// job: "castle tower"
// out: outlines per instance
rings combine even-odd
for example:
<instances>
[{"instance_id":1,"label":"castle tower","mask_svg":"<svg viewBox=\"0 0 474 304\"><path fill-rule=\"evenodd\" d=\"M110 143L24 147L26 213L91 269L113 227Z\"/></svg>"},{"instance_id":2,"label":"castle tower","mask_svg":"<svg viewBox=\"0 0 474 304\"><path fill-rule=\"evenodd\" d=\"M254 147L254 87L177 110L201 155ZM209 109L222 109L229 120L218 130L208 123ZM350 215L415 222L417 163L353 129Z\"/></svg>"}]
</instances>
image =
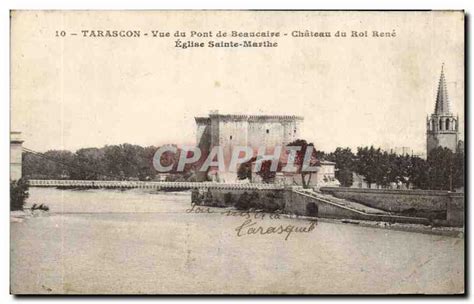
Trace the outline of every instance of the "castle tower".
<instances>
[{"instance_id":1,"label":"castle tower","mask_svg":"<svg viewBox=\"0 0 474 304\"><path fill-rule=\"evenodd\" d=\"M208 117L195 117L196 125L196 136L197 145L201 150L202 154L207 157L207 153L217 146L221 147L223 151L224 162L227 167L234 148L239 146L250 147L255 154L261 146L267 149L267 154L271 154L273 148L278 146L283 147L295 140L300 138L300 131L304 118L300 116L290 115L255 115L233 114L221 114L217 111L211 111ZM228 182L234 180L238 177L234 172L226 173L220 172L219 177Z\"/></svg>"},{"instance_id":2,"label":"castle tower","mask_svg":"<svg viewBox=\"0 0 474 304\"><path fill-rule=\"evenodd\" d=\"M457 150L459 130L458 117L455 117L451 111L447 90L446 81L444 73L444 63L441 70L441 71L436 100L434 113L429 117L427 117L427 154L436 147L445 147L450 149L454 152Z\"/></svg>"}]
</instances>

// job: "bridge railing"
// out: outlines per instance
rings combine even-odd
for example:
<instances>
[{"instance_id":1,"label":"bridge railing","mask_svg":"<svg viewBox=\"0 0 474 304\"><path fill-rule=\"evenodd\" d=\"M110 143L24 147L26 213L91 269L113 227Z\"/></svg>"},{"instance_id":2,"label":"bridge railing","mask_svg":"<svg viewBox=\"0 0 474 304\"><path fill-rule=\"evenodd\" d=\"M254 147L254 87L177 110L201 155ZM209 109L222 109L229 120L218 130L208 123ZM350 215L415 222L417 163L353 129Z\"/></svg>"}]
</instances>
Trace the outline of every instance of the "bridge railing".
<instances>
[{"instance_id":1,"label":"bridge railing","mask_svg":"<svg viewBox=\"0 0 474 304\"><path fill-rule=\"evenodd\" d=\"M250 183L243 184L239 183L227 183L205 182L159 182L137 181L111 181L89 180L32 180L34 179L28 181L31 187L72 187L95 188L139 188L154 189L152 188L161 189L165 188L176 189L205 189L209 188L218 189L241 190L245 189L252 190L279 190L284 189L284 185L272 184Z\"/></svg>"}]
</instances>

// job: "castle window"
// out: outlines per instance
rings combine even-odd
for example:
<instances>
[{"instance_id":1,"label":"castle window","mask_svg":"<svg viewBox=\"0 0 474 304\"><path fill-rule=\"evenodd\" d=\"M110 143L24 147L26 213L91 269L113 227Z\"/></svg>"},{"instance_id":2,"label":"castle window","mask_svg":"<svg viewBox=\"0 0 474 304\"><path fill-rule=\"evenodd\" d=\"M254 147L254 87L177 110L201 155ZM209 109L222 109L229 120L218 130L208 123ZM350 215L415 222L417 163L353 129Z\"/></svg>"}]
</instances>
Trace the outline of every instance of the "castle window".
<instances>
[{"instance_id":1,"label":"castle window","mask_svg":"<svg viewBox=\"0 0 474 304\"><path fill-rule=\"evenodd\" d=\"M266 129L266 133L269 134L269 129Z\"/></svg>"},{"instance_id":2,"label":"castle window","mask_svg":"<svg viewBox=\"0 0 474 304\"><path fill-rule=\"evenodd\" d=\"M442 121L443 120L439 119L439 130L442 130Z\"/></svg>"},{"instance_id":3,"label":"castle window","mask_svg":"<svg viewBox=\"0 0 474 304\"><path fill-rule=\"evenodd\" d=\"M232 140L232 135L230 135L230 140Z\"/></svg>"},{"instance_id":4,"label":"castle window","mask_svg":"<svg viewBox=\"0 0 474 304\"><path fill-rule=\"evenodd\" d=\"M446 123L445 126L445 130L450 130L449 125L449 119L447 119L445 123Z\"/></svg>"},{"instance_id":5,"label":"castle window","mask_svg":"<svg viewBox=\"0 0 474 304\"><path fill-rule=\"evenodd\" d=\"M298 132L296 131L298 130L294 129L294 133Z\"/></svg>"}]
</instances>

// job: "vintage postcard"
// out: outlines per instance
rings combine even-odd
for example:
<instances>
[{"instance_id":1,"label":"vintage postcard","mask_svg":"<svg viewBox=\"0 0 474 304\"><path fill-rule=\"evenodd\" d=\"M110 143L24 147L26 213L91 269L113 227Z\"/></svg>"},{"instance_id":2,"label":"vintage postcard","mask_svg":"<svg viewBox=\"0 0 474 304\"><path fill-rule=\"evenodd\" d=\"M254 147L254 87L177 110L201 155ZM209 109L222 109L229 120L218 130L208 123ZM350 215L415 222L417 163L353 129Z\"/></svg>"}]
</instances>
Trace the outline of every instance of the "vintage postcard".
<instances>
[{"instance_id":1,"label":"vintage postcard","mask_svg":"<svg viewBox=\"0 0 474 304\"><path fill-rule=\"evenodd\" d=\"M15 294L246 294L324 295L345 294L465 294L464 188L465 12L461 11L15 11L11 11L11 183L10 293Z\"/></svg>"}]
</instances>

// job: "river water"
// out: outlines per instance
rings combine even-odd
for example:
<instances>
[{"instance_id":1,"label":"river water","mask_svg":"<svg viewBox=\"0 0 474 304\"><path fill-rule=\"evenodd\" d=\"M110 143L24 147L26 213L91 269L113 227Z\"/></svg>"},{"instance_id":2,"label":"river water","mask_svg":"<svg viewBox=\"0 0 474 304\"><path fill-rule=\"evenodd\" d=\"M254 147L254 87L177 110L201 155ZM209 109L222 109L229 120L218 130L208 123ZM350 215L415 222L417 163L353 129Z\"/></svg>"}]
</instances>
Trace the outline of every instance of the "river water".
<instances>
[{"instance_id":1,"label":"river water","mask_svg":"<svg viewBox=\"0 0 474 304\"><path fill-rule=\"evenodd\" d=\"M236 229L246 220L245 216L229 216L222 213L223 209L211 208L209 213L188 213L190 206L190 192L165 193L152 192L139 189L125 190L61 190L50 188L31 188L28 203L45 203L51 208L49 214L11 223L11 289L13 293L69 293L105 294L112 293L140 294L185 293L310 293L315 294L346 293L458 293L464 290L464 240L459 238L373 228L347 224L319 222L311 232L292 233L285 242L286 234L246 235L237 236ZM271 219L268 215L261 219L251 219L263 228L289 225L307 227L309 221L289 218Z\"/></svg>"}]
</instances>

